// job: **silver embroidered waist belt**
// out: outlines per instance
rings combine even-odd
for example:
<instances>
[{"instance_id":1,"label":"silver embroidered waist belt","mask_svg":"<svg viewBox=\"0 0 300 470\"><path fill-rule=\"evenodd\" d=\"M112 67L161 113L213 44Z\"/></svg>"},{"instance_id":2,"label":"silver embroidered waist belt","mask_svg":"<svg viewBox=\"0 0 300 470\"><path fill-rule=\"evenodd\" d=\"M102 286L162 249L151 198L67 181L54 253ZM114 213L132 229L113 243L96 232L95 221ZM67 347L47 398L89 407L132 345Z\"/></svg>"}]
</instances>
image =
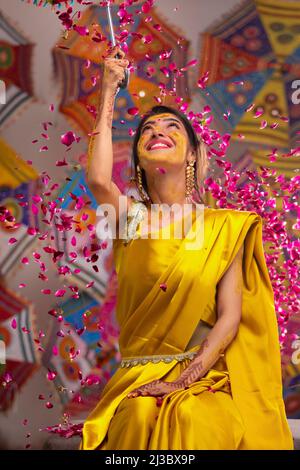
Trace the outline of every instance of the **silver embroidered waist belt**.
<instances>
[{"instance_id":1,"label":"silver embroidered waist belt","mask_svg":"<svg viewBox=\"0 0 300 470\"><path fill-rule=\"evenodd\" d=\"M171 361L176 360L180 362L186 359L193 359L196 355L198 351L187 351L187 352L170 355L153 355L145 356L129 357L125 357L121 360L120 367L124 368L125 367L129 367L141 364L143 365L149 362L156 363L163 361L163 362L168 363L173 362Z\"/></svg>"}]
</instances>

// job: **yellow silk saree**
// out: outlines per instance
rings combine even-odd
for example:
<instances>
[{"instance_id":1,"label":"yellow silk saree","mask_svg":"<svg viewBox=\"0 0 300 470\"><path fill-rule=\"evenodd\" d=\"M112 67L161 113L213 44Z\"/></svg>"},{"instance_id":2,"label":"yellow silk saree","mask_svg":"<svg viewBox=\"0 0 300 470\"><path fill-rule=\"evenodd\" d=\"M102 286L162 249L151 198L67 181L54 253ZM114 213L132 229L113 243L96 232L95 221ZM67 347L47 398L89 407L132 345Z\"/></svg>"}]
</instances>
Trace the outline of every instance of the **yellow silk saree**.
<instances>
[{"instance_id":1,"label":"yellow silk saree","mask_svg":"<svg viewBox=\"0 0 300 470\"><path fill-rule=\"evenodd\" d=\"M121 238L113 241L114 260L118 278L117 317L120 329L119 346L122 358L155 356L155 362L148 360L129 367L119 367L104 388L98 404L85 421L80 449L85 450L149 449L154 450L218 450L293 449L293 438L287 422L282 394L282 384L279 339L272 287L264 255L262 240L262 218L254 212L225 209L204 208L204 238L202 246L197 250L186 250L186 237L182 239L131 239L126 245ZM223 355L204 376L185 389L171 392L159 408L152 396L128 398L127 394L138 387L157 379L169 381L175 380L189 363L190 357L181 358L200 320L212 328L217 319L216 287L244 242L242 316L238 333ZM192 354L198 350L198 344L187 352ZM177 359L167 359L168 355L178 355ZM163 283L167 289L160 289Z\"/></svg>"}]
</instances>

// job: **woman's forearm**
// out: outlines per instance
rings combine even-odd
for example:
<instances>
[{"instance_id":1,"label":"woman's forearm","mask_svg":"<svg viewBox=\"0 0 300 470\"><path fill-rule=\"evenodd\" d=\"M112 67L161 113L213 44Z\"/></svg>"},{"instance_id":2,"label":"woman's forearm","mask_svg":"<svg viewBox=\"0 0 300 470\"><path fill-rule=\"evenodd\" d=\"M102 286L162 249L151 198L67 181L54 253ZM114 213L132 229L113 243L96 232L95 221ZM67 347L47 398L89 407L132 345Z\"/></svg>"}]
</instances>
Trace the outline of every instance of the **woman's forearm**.
<instances>
[{"instance_id":1,"label":"woman's forearm","mask_svg":"<svg viewBox=\"0 0 300 470\"><path fill-rule=\"evenodd\" d=\"M101 96L98 114L92 136L90 138L88 153L87 180L89 184L104 185L108 185L112 179L113 156L112 137L112 125L115 93L109 89L105 89Z\"/></svg>"},{"instance_id":2,"label":"woman's forearm","mask_svg":"<svg viewBox=\"0 0 300 470\"><path fill-rule=\"evenodd\" d=\"M238 325L235 323L229 322L227 317L225 316L218 319L212 329L202 343L200 348L197 354L187 367L184 370L177 380L174 381L175 384L186 387L203 377L207 372L216 362L235 337L238 331Z\"/></svg>"}]
</instances>

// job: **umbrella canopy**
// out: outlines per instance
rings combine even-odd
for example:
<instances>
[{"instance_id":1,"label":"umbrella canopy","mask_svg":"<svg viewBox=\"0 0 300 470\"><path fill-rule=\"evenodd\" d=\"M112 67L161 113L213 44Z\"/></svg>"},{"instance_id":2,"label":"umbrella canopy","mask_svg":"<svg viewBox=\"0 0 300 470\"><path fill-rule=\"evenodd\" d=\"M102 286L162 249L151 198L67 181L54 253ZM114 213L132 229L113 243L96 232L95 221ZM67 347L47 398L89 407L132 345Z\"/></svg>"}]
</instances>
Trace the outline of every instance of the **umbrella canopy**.
<instances>
[{"instance_id":1,"label":"umbrella canopy","mask_svg":"<svg viewBox=\"0 0 300 470\"><path fill-rule=\"evenodd\" d=\"M5 103L0 106L0 127L7 120L25 103L31 101L33 96L31 76L31 67L33 44L30 44L20 31L5 18L0 11L0 78L5 84Z\"/></svg>"},{"instance_id":2,"label":"umbrella canopy","mask_svg":"<svg viewBox=\"0 0 300 470\"><path fill-rule=\"evenodd\" d=\"M16 188L23 183L26 183L32 180L37 179L39 175L35 169L16 154L16 152L8 145L6 141L0 138L0 187L7 187L15 189Z\"/></svg>"},{"instance_id":3,"label":"umbrella canopy","mask_svg":"<svg viewBox=\"0 0 300 470\"><path fill-rule=\"evenodd\" d=\"M160 97L159 83L170 89L174 84L171 78L174 74L171 70L175 65L179 69L183 68L187 63L189 42L163 20L153 8L150 13L152 20L147 22L144 14L136 14L136 6L126 8L128 14L133 14L133 24L129 26L130 33L126 40L128 47L128 58L134 62L137 68L131 75L128 88L119 91L116 100L113 126L117 129L115 133L115 138L128 138L128 131L137 124L137 117L127 113L128 108L138 107L142 113L157 103L154 97ZM60 40L53 50L53 56L55 67L55 72L62 82L63 89L60 107L60 111L73 120L85 134L92 131L94 123L94 114L97 104L98 92L101 85L102 63L102 55L106 52L109 35L108 21L105 8L94 5L86 10L77 24L78 28L88 27L89 35L82 35L75 31L70 31L67 40ZM176 93L185 100L189 99L187 76L183 74L176 81ZM118 12L118 5L111 6L112 18L115 24L115 30L120 32ZM98 80L95 85L95 76Z\"/></svg>"},{"instance_id":4,"label":"umbrella canopy","mask_svg":"<svg viewBox=\"0 0 300 470\"><path fill-rule=\"evenodd\" d=\"M0 275L5 276L14 269L20 269L21 266L20 261L25 255L36 239L34 230L39 227L39 223L38 216L35 210L35 206L33 197L39 193L39 176L36 170L19 157L11 147L2 139L0 139L0 206L5 207L15 219L15 223L20 225L16 228L10 228L14 224L8 223L0 222L1 249L0 258ZM9 240L13 238L16 240L11 246Z\"/></svg>"},{"instance_id":5,"label":"umbrella canopy","mask_svg":"<svg viewBox=\"0 0 300 470\"><path fill-rule=\"evenodd\" d=\"M5 345L5 360L1 370L0 382L7 385L0 387L0 410L4 411L10 408L12 405L16 394L25 383L30 376L39 366L39 360L36 351L34 340L37 336L34 329L35 321L34 313L32 304L4 286L2 281L0 284L0 339Z\"/></svg>"},{"instance_id":6,"label":"umbrella canopy","mask_svg":"<svg viewBox=\"0 0 300 470\"><path fill-rule=\"evenodd\" d=\"M99 303L103 302L109 278L112 268L112 264L113 256L110 242L105 248L93 252L99 256L95 263L91 262L90 258L87 254L86 248L90 248L92 244L90 236L92 232L92 228L99 220L96 215L98 205L86 182L85 170L86 162L86 155L82 155L80 160L81 170L73 172L70 176L68 183L66 183L58 195L58 202L65 215L71 217L75 221L72 226L73 230L64 230L52 223L57 250L64 252L64 257L58 260L58 266L66 266L70 271L70 278L83 290L87 292L95 298ZM114 157L113 172L113 179L123 194L130 192L131 160L131 142L118 140L113 142L113 153ZM73 232L77 226L81 231ZM71 255L76 251L76 259ZM83 216L86 220L81 220ZM76 205L79 200L78 206Z\"/></svg>"},{"instance_id":7,"label":"umbrella canopy","mask_svg":"<svg viewBox=\"0 0 300 470\"><path fill-rule=\"evenodd\" d=\"M88 290L98 302L102 302L105 292L107 283L109 276L110 262L107 263L107 257L111 255L107 248L101 250L98 242L90 239L90 231L96 222L96 209L98 205L95 200L86 183L84 169L72 174L69 181L58 195L59 205L63 211L64 216L73 222L71 226L64 229L58 224L52 224L55 240L56 249L64 255L57 261L58 265L68 270L68 274L73 281L83 290ZM74 231L77 226L78 230Z\"/></svg>"},{"instance_id":8,"label":"umbrella canopy","mask_svg":"<svg viewBox=\"0 0 300 470\"><path fill-rule=\"evenodd\" d=\"M47 346L43 358L43 365L56 374L53 383L59 392L59 396L62 402L73 415L78 414L92 406L106 382L115 371L120 358L118 354L117 337L118 331L113 316L115 305L115 284L112 279L108 284L108 288L102 306L96 300L85 292L81 292L78 299L69 299L65 302L60 304L59 313L65 318L63 323L53 323Z\"/></svg>"},{"instance_id":9,"label":"umbrella canopy","mask_svg":"<svg viewBox=\"0 0 300 470\"><path fill-rule=\"evenodd\" d=\"M237 187L242 192L244 187L251 185L261 187L260 198L265 201L264 207L268 213L268 204L273 214L279 212L278 220L285 220L287 232L276 250L272 237L278 229L275 225L268 236L264 237L265 251L270 277L274 283L275 303L279 313L280 333L281 338L299 334L299 316L297 311L297 301L294 305L288 300L292 298L291 282L293 275L289 275L288 266L292 267L297 258L287 248L286 242L288 238L297 245L299 223L295 223L299 215L295 203L292 210L288 206L289 201L299 201L299 189L292 185L292 180L296 181L300 165L299 133L300 129L300 105L295 98L295 82L299 79L300 61L300 17L299 2L292 1L288 2L267 0L247 0L238 5L227 15L207 29L202 36L202 46L198 85L201 98L209 105L222 128L231 135L231 140L244 143L243 153L230 157L234 162L234 169L241 175ZM282 359L285 401L289 417L299 417L299 388L290 388L291 380L299 380L299 366L291 363L291 348L286 345L282 349ZM289 311L289 322L281 317L281 311ZM284 186L284 182L292 188L290 192ZM238 146L233 146L233 152L238 153Z\"/></svg>"},{"instance_id":10,"label":"umbrella canopy","mask_svg":"<svg viewBox=\"0 0 300 470\"><path fill-rule=\"evenodd\" d=\"M199 78L209 71L209 75L206 88L199 91L213 110L216 116L226 116L222 121L223 127L232 134L232 140L239 140L242 135L245 141L286 149L298 147L297 134L300 129L300 104L295 102L295 80L299 79L300 63L300 19L299 2L293 1L289 2L266 0L247 0L203 33L201 59ZM299 160L292 158L287 165L296 169L299 165Z\"/></svg>"}]
</instances>

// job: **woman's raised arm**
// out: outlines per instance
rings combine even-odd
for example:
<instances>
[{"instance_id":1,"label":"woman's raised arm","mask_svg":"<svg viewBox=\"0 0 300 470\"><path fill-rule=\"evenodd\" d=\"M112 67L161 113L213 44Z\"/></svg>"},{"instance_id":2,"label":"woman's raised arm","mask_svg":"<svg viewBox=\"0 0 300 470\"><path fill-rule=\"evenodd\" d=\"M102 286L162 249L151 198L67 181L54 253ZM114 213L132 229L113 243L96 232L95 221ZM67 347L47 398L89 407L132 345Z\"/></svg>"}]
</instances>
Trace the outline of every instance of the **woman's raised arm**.
<instances>
[{"instance_id":1,"label":"woman's raised arm","mask_svg":"<svg viewBox=\"0 0 300 470\"><path fill-rule=\"evenodd\" d=\"M89 153L87 173L87 181L90 186L97 185L105 186L109 185L112 179L113 154L112 147L112 126L114 103L119 84L122 80L124 76L124 71L129 62L124 57L124 53L117 45L113 50L104 60L103 78L99 100L98 112L93 133L90 139L89 146ZM114 57L118 54L122 57L119 59Z\"/></svg>"},{"instance_id":2,"label":"woman's raised arm","mask_svg":"<svg viewBox=\"0 0 300 470\"><path fill-rule=\"evenodd\" d=\"M119 219L119 198L122 194L117 186L112 180L113 157L112 136L112 127L114 103L119 84L124 79L124 71L129 64L128 60L124 59L124 53L117 45L107 56L104 61L104 67L102 84L99 102L98 114L93 132L89 144L87 174L87 183L96 200L100 204L112 204L115 208L118 222ZM128 204L130 206L130 198L127 198ZM117 53L120 58L116 58Z\"/></svg>"}]
</instances>

